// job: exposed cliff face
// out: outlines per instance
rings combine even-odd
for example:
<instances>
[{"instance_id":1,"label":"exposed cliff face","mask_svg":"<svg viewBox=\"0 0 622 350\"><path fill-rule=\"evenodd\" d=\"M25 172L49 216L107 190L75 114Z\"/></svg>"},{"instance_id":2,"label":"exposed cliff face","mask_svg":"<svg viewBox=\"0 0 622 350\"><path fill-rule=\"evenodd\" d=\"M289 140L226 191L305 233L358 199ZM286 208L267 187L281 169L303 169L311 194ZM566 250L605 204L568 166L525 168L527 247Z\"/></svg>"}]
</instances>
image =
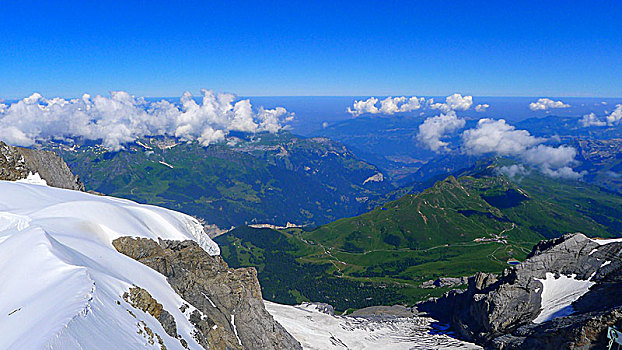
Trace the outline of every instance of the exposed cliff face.
<instances>
[{"instance_id":1,"label":"exposed cliff face","mask_svg":"<svg viewBox=\"0 0 622 350\"><path fill-rule=\"evenodd\" d=\"M10 146L0 141L0 180L8 180L13 181L26 178L31 173L37 173L46 181L49 186L84 191L84 186L77 176L73 174L63 159L53 152L48 151L36 150Z\"/></svg>"},{"instance_id":2,"label":"exposed cliff face","mask_svg":"<svg viewBox=\"0 0 622 350\"><path fill-rule=\"evenodd\" d=\"M420 304L418 309L429 312L450 323L457 333L466 339L498 349L546 349L575 348L588 349L604 344L607 327L611 325L622 326L622 246L622 240L605 244L596 242L581 234L572 234L556 239L542 242L535 246L527 260L516 268L506 270L501 277L488 274L477 274L469 279L469 285L467 291L452 291L440 298Z\"/></svg>"},{"instance_id":3,"label":"exposed cliff face","mask_svg":"<svg viewBox=\"0 0 622 350\"><path fill-rule=\"evenodd\" d=\"M197 307L191 314L190 320L195 326L195 337L203 347L213 349L301 349L300 344L265 310L255 268L230 269L220 256L210 256L193 241L174 241L162 240L158 243L149 239L136 239L128 237L123 237L115 240L113 244L118 251L150 267L167 277L168 282L180 296L192 304L185 307Z\"/></svg>"}]
</instances>

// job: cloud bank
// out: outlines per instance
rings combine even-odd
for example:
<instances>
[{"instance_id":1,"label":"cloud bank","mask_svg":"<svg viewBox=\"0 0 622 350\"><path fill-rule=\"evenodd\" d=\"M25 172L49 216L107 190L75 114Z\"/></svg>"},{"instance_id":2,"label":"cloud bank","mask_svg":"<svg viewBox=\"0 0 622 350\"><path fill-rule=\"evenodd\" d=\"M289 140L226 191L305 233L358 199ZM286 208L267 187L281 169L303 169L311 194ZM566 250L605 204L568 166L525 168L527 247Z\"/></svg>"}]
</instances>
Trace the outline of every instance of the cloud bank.
<instances>
[{"instance_id":1,"label":"cloud bank","mask_svg":"<svg viewBox=\"0 0 622 350\"><path fill-rule=\"evenodd\" d=\"M545 139L535 137L525 130L517 130L514 126L507 124L504 119L496 120L486 118L479 120L475 128L464 131L462 135L464 152L473 155L482 155L489 154L501 156L510 156L519 158L523 163L537 168L543 173L552 177L578 179L581 175L573 170L572 166L576 163L575 157L578 152L572 147L563 145L556 147L544 145ZM520 167L509 168L500 170L513 176L525 172Z\"/></svg>"},{"instance_id":2,"label":"cloud bank","mask_svg":"<svg viewBox=\"0 0 622 350\"><path fill-rule=\"evenodd\" d=\"M566 104L561 101L554 101L548 98L541 98L537 101L529 104L529 108L533 111L545 111L549 109L569 108L571 106L568 104Z\"/></svg>"},{"instance_id":3,"label":"cloud bank","mask_svg":"<svg viewBox=\"0 0 622 350\"><path fill-rule=\"evenodd\" d=\"M239 131L252 133L265 131L274 133L280 130L285 122L293 119L293 114L280 106L274 109L254 108L248 99L236 101L236 95L224 93L215 93L210 90L202 90L202 100L198 104L189 92L184 93L177 104L163 100L156 102L147 102L143 97L135 97L124 91L111 92L110 97L85 95L79 99L45 98L37 93L10 105L0 104L0 139L11 144L21 146L29 146L40 140L71 138L79 137L91 140L102 140L104 146L115 151L121 149L123 144L141 137L162 135L178 137L184 140L196 140L205 146L222 141L230 131Z\"/></svg>"}]
</instances>

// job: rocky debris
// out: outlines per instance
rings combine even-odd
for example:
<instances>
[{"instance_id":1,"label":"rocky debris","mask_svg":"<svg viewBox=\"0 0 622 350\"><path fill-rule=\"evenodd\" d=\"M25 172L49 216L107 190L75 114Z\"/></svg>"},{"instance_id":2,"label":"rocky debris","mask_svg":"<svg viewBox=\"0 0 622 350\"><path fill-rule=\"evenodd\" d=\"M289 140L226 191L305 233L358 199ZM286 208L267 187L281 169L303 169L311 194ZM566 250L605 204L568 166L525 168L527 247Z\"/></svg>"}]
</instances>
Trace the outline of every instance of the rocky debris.
<instances>
[{"instance_id":1,"label":"rocky debris","mask_svg":"<svg viewBox=\"0 0 622 350\"><path fill-rule=\"evenodd\" d=\"M316 310L322 313L324 313L333 316L334 314L334 307L331 305L327 303L321 303L317 302L315 303L311 303L309 304L314 305Z\"/></svg>"},{"instance_id":2,"label":"rocky debris","mask_svg":"<svg viewBox=\"0 0 622 350\"><path fill-rule=\"evenodd\" d=\"M152 268L167 277L168 282L179 295L190 304L185 308L194 307L198 309L190 314L190 320L195 326L195 337L205 348L218 349L301 349L300 345L265 309L255 268L230 269L220 256L211 256L192 241L175 241L161 240L159 243L149 239L122 237L113 241L114 247L120 252Z\"/></svg>"},{"instance_id":3,"label":"rocky debris","mask_svg":"<svg viewBox=\"0 0 622 350\"><path fill-rule=\"evenodd\" d=\"M124 300L134 307L148 313L157 319L163 327L166 333L173 337L178 337L175 319L168 311L164 310L162 304L158 303L150 294L149 292L142 288L138 287L130 288L130 293L124 293L123 298Z\"/></svg>"},{"instance_id":4,"label":"rocky debris","mask_svg":"<svg viewBox=\"0 0 622 350\"><path fill-rule=\"evenodd\" d=\"M38 173L47 183L50 186L67 189L84 191L84 186L78 176L74 175L60 156L53 152L40 150L35 150L19 147L14 147L6 144L0 141L0 180L6 180L13 181L27 178L30 173Z\"/></svg>"},{"instance_id":5,"label":"rocky debris","mask_svg":"<svg viewBox=\"0 0 622 350\"><path fill-rule=\"evenodd\" d=\"M547 349L574 348L589 349L602 344L606 336L607 325L622 326L621 308L622 304L622 241L601 245L581 234L568 234L556 239L540 242L521 265L505 270L500 278L491 274L479 273L469 278L467 291L454 290L447 293L442 297L421 303L417 306L420 311L425 311L448 323L457 334L465 339L496 349ZM545 279L547 272L555 275L573 276L578 280L589 280L597 284L572 304L573 315L557 318L541 324L532 323L541 312L543 285L539 280Z\"/></svg>"},{"instance_id":6,"label":"rocky debris","mask_svg":"<svg viewBox=\"0 0 622 350\"><path fill-rule=\"evenodd\" d=\"M439 279L426 281L421 284L421 288L439 288L454 287L468 283L468 277L461 277L457 278L449 277L440 277Z\"/></svg>"}]
</instances>

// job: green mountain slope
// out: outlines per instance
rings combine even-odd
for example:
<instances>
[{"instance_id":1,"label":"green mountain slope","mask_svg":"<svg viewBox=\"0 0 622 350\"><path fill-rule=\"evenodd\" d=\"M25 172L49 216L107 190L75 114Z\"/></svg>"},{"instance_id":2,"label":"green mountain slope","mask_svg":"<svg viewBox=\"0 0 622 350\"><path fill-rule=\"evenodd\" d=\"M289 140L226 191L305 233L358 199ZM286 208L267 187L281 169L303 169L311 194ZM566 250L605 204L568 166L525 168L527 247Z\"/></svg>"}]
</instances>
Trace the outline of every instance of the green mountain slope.
<instances>
[{"instance_id":1,"label":"green mountain slope","mask_svg":"<svg viewBox=\"0 0 622 350\"><path fill-rule=\"evenodd\" d=\"M391 185L385 182L377 168L356 158L345 146L325 138L302 138L286 132L280 134L238 135L229 138L227 143L203 147L196 142L183 143L170 139L144 139L128 146L124 151L110 152L96 145L83 145L72 147L52 143L45 146L60 153L74 172L78 174L88 189L149 204L159 205L191 214L203 219L208 223L227 228L254 222L284 225L288 222L304 225L325 223L342 217L360 214L365 202L378 197L391 189Z\"/></svg>"},{"instance_id":2,"label":"green mountain slope","mask_svg":"<svg viewBox=\"0 0 622 350\"><path fill-rule=\"evenodd\" d=\"M478 271L502 272L510 259L523 260L534 243L546 237L555 237L564 233L580 231L592 236L622 236L622 196L582 183L548 178L535 172L521 178L512 180L497 174L494 165L479 165L457 178L451 176L419 194L408 194L360 216L341 219L311 231L296 229L276 231L239 228L216 238L228 263L234 266L257 266L266 298L282 302L299 302L307 299L330 302L340 310L382 304L391 304L397 301L409 303L442 293L444 289L421 289L421 282L440 277L456 277L470 275ZM372 295L353 300L353 294L343 293L344 285L358 284L361 291L379 290L388 291L386 295ZM281 244L258 247L267 236ZM325 284L327 280L339 282Z\"/></svg>"}]
</instances>

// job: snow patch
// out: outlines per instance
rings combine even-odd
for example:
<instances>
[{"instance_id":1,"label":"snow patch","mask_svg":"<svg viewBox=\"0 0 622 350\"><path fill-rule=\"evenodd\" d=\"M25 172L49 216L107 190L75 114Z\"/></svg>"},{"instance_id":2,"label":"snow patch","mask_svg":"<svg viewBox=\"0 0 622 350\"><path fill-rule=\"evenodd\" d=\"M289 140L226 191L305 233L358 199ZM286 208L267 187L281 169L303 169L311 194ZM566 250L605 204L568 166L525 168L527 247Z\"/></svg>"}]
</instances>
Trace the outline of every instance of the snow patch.
<instances>
[{"instance_id":1,"label":"snow patch","mask_svg":"<svg viewBox=\"0 0 622 350\"><path fill-rule=\"evenodd\" d=\"M38 172L34 173L30 172L26 178L24 179L17 180L16 182L25 183L36 185L47 186L47 182L43 179L41 177L39 173Z\"/></svg>"},{"instance_id":2,"label":"snow patch","mask_svg":"<svg viewBox=\"0 0 622 350\"><path fill-rule=\"evenodd\" d=\"M376 174L366 179L363 183L363 185L369 182L380 182L384 181L384 177L382 173L376 173Z\"/></svg>"},{"instance_id":3,"label":"snow patch","mask_svg":"<svg viewBox=\"0 0 622 350\"><path fill-rule=\"evenodd\" d=\"M240 338L239 337L236 325L235 324L235 315L233 314L231 314L231 321L230 321L236 337L239 344L240 345L242 346L242 343Z\"/></svg>"},{"instance_id":4,"label":"snow patch","mask_svg":"<svg viewBox=\"0 0 622 350\"><path fill-rule=\"evenodd\" d=\"M168 167L172 169L174 168L173 166L163 161L158 161L159 163Z\"/></svg>"},{"instance_id":5,"label":"snow patch","mask_svg":"<svg viewBox=\"0 0 622 350\"><path fill-rule=\"evenodd\" d=\"M622 242L622 238L603 239L597 239L591 238L592 241L600 245L605 245L611 243Z\"/></svg>"},{"instance_id":6,"label":"snow patch","mask_svg":"<svg viewBox=\"0 0 622 350\"><path fill-rule=\"evenodd\" d=\"M543 290L541 296L541 312L533 322L538 323L549 321L555 318L569 315L574 312L571 304L587 292L591 286L596 283L589 280L577 280L575 274L568 276L561 275L558 279L553 273L547 272L545 279L535 279L543 284Z\"/></svg>"}]
</instances>

